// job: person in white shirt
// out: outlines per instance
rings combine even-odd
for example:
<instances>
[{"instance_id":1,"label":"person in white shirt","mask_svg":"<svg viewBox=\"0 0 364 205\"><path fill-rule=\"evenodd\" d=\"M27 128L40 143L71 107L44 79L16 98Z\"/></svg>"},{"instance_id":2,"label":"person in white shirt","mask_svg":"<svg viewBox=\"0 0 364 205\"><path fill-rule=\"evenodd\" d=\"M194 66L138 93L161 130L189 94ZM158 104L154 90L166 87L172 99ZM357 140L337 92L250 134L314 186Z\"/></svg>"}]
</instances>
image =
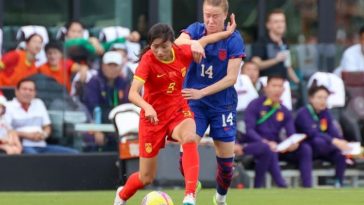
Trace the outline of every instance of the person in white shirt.
<instances>
[{"instance_id":1,"label":"person in white shirt","mask_svg":"<svg viewBox=\"0 0 364 205\"><path fill-rule=\"evenodd\" d=\"M343 54L340 65L339 66L334 72L336 74L340 76L343 71L356 72L360 72L358 71L364 72L364 26L360 28L359 33L359 43L352 46L346 49Z\"/></svg>"},{"instance_id":2,"label":"person in white shirt","mask_svg":"<svg viewBox=\"0 0 364 205\"><path fill-rule=\"evenodd\" d=\"M16 97L7 104L7 111L4 117L13 130L15 130L22 141L23 149L23 153L28 154L51 153L78 153L78 151L70 148L56 145L47 145L45 140L51 135L51 123L45 106L42 100L35 98L36 94L36 87L35 82L29 79L22 79L17 85L15 93Z\"/></svg>"}]
</instances>

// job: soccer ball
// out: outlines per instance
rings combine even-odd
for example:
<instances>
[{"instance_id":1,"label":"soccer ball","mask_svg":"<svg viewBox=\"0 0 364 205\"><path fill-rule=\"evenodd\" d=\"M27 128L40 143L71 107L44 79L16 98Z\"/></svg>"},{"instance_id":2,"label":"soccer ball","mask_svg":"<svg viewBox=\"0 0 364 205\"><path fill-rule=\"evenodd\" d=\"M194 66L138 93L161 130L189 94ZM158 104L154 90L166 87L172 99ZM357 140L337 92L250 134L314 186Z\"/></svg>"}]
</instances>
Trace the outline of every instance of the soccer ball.
<instances>
[{"instance_id":1,"label":"soccer ball","mask_svg":"<svg viewBox=\"0 0 364 205\"><path fill-rule=\"evenodd\" d=\"M169 196L169 195L163 192L159 191L153 191L149 193L143 198L141 205L174 205L172 200Z\"/></svg>"}]
</instances>

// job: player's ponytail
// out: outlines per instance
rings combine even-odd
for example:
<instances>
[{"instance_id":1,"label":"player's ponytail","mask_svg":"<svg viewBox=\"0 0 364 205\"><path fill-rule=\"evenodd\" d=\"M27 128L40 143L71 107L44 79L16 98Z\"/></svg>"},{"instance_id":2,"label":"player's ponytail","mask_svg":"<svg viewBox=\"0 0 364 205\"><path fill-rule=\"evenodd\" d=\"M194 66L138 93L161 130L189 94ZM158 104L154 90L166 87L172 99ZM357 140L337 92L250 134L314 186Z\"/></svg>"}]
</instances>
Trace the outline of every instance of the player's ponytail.
<instances>
[{"instance_id":1,"label":"player's ponytail","mask_svg":"<svg viewBox=\"0 0 364 205\"><path fill-rule=\"evenodd\" d=\"M173 30L168 24L159 23L154 25L153 25L148 32L147 39L147 46L144 48L139 56L139 60L137 61L140 61L142 57L146 52L150 50L150 47L153 41L158 38L162 39L163 42L169 41L173 43L175 39L174 31Z\"/></svg>"}]
</instances>

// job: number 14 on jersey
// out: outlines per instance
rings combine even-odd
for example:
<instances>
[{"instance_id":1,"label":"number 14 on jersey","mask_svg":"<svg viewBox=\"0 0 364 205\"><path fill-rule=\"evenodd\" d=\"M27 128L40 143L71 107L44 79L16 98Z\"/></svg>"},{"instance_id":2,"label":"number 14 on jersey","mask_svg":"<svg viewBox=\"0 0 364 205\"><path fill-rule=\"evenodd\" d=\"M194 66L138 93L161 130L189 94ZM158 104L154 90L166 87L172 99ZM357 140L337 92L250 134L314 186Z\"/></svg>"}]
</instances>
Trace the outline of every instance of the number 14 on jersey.
<instances>
[{"instance_id":1,"label":"number 14 on jersey","mask_svg":"<svg viewBox=\"0 0 364 205\"><path fill-rule=\"evenodd\" d=\"M201 64L201 76L203 77L207 77L211 79L213 78L213 67L211 64L206 70L206 66L203 64Z\"/></svg>"}]
</instances>

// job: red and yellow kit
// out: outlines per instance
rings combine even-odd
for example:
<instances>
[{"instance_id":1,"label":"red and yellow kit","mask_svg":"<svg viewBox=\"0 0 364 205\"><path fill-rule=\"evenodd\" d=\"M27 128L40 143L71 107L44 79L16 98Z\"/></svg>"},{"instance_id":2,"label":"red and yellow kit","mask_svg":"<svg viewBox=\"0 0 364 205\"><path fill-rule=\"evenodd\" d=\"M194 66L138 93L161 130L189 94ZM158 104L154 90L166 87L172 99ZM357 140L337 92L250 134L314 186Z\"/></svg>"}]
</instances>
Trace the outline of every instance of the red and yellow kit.
<instances>
[{"instance_id":1,"label":"red and yellow kit","mask_svg":"<svg viewBox=\"0 0 364 205\"><path fill-rule=\"evenodd\" d=\"M38 68L39 72L40 73L50 77L56 80L59 84L64 85L67 89L68 93L70 91L71 83L71 75L72 67L74 64L75 63L71 60L62 60L59 64L57 68L51 68L53 67L48 64L50 63L46 63L42 65Z\"/></svg>"},{"instance_id":2,"label":"red and yellow kit","mask_svg":"<svg viewBox=\"0 0 364 205\"><path fill-rule=\"evenodd\" d=\"M166 135L170 137L174 128L182 121L187 118L193 118L193 113L191 112L187 102L181 95L181 91L183 87L183 81L190 63L192 62L192 53L189 45L185 45L179 46L173 45L172 49L173 55L173 60L167 62L156 59L152 52L150 50L144 54L136 71L134 78L143 82L144 84L144 100L153 106L157 114L159 121L157 125L152 124L149 120L145 118L144 110L141 111L140 116L139 136L140 156L143 157L153 157L157 155L160 149L164 147Z\"/></svg>"},{"instance_id":3,"label":"red and yellow kit","mask_svg":"<svg viewBox=\"0 0 364 205\"><path fill-rule=\"evenodd\" d=\"M27 60L26 56L26 52L21 50L15 50L7 53L3 56L1 61L0 62L0 85L5 86L16 86L19 81L37 73L37 69L35 65L35 62L31 62Z\"/></svg>"}]
</instances>

